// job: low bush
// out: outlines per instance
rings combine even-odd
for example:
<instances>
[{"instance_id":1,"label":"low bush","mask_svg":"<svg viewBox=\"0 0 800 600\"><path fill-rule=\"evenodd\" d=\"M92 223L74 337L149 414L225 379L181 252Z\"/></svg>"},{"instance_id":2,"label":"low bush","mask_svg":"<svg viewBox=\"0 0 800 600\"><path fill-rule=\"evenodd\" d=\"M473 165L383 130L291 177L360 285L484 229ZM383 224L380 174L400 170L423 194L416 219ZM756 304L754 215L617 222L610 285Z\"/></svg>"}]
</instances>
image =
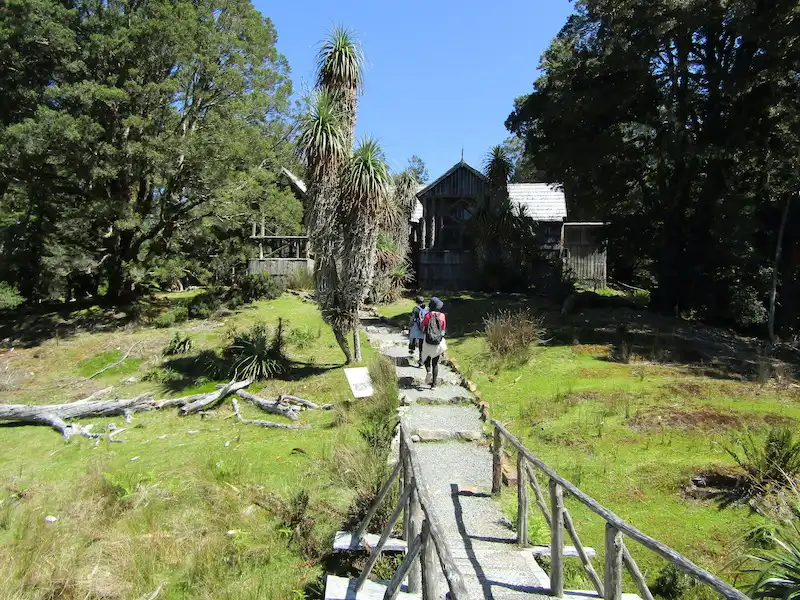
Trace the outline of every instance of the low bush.
<instances>
[{"instance_id":1,"label":"low bush","mask_svg":"<svg viewBox=\"0 0 800 600\"><path fill-rule=\"evenodd\" d=\"M759 441L750 431L746 431L736 444L737 448L728 446L724 448L744 472L749 486L756 491L763 493L775 488L791 486L800 471L800 439L795 439L794 431L788 427L772 427L763 442Z\"/></svg>"},{"instance_id":2,"label":"low bush","mask_svg":"<svg viewBox=\"0 0 800 600\"><path fill-rule=\"evenodd\" d=\"M16 287L6 282L0 282L0 310L14 309L21 305L26 299L21 295Z\"/></svg>"},{"instance_id":3,"label":"low bush","mask_svg":"<svg viewBox=\"0 0 800 600\"><path fill-rule=\"evenodd\" d=\"M321 338L321 330L314 331L311 327L306 326L302 328L291 328L287 337L289 344L290 344L300 350L303 350L311 346L315 340Z\"/></svg>"},{"instance_id":4,"label":"low bush","mask_svg":"<svg viewBox=\"0 0 800 600\"><path fill-rule=\"evenodd\" d=\"M249 303L257 300L270 299L274 299L280 297L284 290L282 283L268 274L252 274L244 276L236 287L240 289L245 303Z\"/></svg>"},{"instance_id":5,"label":"low bush","mask_svg":"<svg viewBox=\"0 0 800 600\"><path fill-rule=\"evenodd\" d=\"M245 379L262 380L284 375L289 371L290 361L285 352L285 339L283 322L279 319L278 324L273 333L264 324L256 324L249 331L234 335L232 343L223 351L223 357L230 366L231 377L238 379Z\"/></svg>"},{"instance_id":6,"label":"low bush","mask_svg":"<svg viewBox=\"0 0 800 600\"><path fill-rule=\"evenodd\" d=\"M757 563L758 568L748 571L758 575L748 594L754 598L797 598L800 591L800 531L794 522L768 538L770 548L762 550L749 558Z\"/></svg>"},{"instance_id":7,"label":"low bush","mask_svg":"<svg viewBox=\"0 0 800 600\"><path fill-rule=\"evenodd\" d=\"M648 290L636 289L629 297L638 308L645 308L649 305L650 301L650 293Z\"/></svg>"},{"instance_id":8,"label":"low bush","mask_svg":"<svg viewBox=\"0 0 800 600\"><path fill-rule=\"evenodd\" d=\"M176 332L170 342L162 349L162 356L171 356L188 353L191 350L192 344L190 337L179 332Z\"/></svg>"},{"instance_id":9,"label":"low bush","mask_svg":"<svg viewBox=\"0 0 800 600\"><path fill-rule=\"evenodd\" d=\"M185 322L188 318L189 313L187 308L182 306L178 306L173 308L172 308L161 314L156 317L153 322L154 326L158 328L167 328Z\"/></svg>"},{"instance_id":10,"label":"low bush","mask_svg":"<svg viewBox=\"0 0 800 600\"><path fill-rule=\"evenodd\" d=\"M210 317L221 308L222 302L218 292L214 290L209 290L193 297L189 302L187 307L188 311L188 316L193 319L206 319Z\"/></svg>"},{"instance_id":11,"label":"low bush","mask_svg":"<svg viewBox=\"0 0 800 600\"><path fill-rule=\"evenodd\" d=\"M678 600L700 585L691 577L670 563L661 569L652 585L650 587L652 593L666 600Z\"/></svg>"},{"instance_id":12,"label":"low bush","mask_svg":"<svg viewBox=\"0 0 800 600\"><path fill-rule=\"evenodd\" d=\"M507 310L499 312L484 319L484 333L488 350L490 354L497 358L504 358L517 355L526 355L532 344L540 344L543 340L545 332L542 319L533 315L527 310Z\"/></svg>"},{"instance_id":13,"label":"low bush","mask_svg":"<svg viewBox=\"0 0 800 600\"><path fill-rule=\"evenodd\" d=\"M286 289L301 291L312 291L315 289L315 285L313 273L307 269L298 269L290 273L286 278L285 284Z\"/></svg>"}]
</instances>

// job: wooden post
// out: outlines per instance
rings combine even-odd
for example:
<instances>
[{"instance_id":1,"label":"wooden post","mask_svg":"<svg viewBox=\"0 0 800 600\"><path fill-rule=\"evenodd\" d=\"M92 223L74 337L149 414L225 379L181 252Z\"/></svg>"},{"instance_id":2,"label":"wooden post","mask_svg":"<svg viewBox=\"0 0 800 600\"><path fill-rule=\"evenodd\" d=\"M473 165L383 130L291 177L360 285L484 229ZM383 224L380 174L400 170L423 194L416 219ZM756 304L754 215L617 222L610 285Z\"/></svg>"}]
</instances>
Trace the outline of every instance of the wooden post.
<instances>
[{"instance_id":1,"label":"wooden post","mask_svg":"<svg viewBox=\"0 0 800 600\"><path fill-rule=\"evenodd\" d=\"M520 546L524 547L528 545L528 505L526 467L524 453L518 452L517 459L517 498L518 502L517 517L517 541Z\"/></svg>"},{"instance_id":2,"label":"wooden post","mask_svg":"<svg viewBox=\"0 0 800 600\"><path fill-rule=\"evenodd\" d=\"M650 591L645 578L634 559L633 559L623 541L623 562L630 573L639 591L640 595L643 600L654 600L652 593Z\"/></svg>"},{"instance_id":3,"label":"wooden post","mask_svg":"<svg viewBox=\"0 0 800 600\"><path fill-rule=\"evenodd\" d=\"M421 551L426 536L430 535L429 525L426 521L421 532L409 544L408 551L405 558L393 576L388 585L384 595L384 600L395 600L400 590L401 584L404 577L409 573L409 587L410 585L411 575L409 571L418 563L417 558Z\"/></svg>"},{"instance_id":4,"label":"wooden post","mask_svg":"<svg viewBox=\"0 0 800 600\"><path fill-rule=\"evenodd\" d=\"M422 596L423 600L433 600L438 598L439 580L439 576L440 568L438 556L434 541L429 531L423 538L423 543L421 564L422 568ZM423 526L429 529L430 525L427 518Z\"/></svg>"},{"instance_id":5,"label":"wooden post","mask_svg":"<svg viewBox=\"0 0 800 600\"><path fill-rule=\"evenodd\" d=\"M380 556L383 548L391 533L394 524L400 516L401 511L406 498L411 494L412 486L407 486L404 490L401 496L400 501L394 510L389 520L383 530L378 543L371 551L368 561L361 574L357 582L356 591L360 590L364 583L366 581Z\"/></svg>"},{"instance_id":6,"label":"wooden post","mask_svg":"<svg viewBox=\"0 0 800 600\"><path fill-rule=\"evenodd\" d=\"M360 541L366 531L370 521L374 516L380 504L388 493L394 481L398 477L401 466L399 462L394 468L388 479L383 485L370 507L366 515L353 534L353 540Z\"/></svg>"},{"instance_id":7,"label":"wooden post","mask_svg":"<svg viewBox=\"0 0 800 600\"><path fill-rule=\"evenodd\" d=\"M563 552L564 546L563 529L564 518L563 489L552 477L549 482L549 487L551 506L551 570L550 574L551 584L551 595L558 597L563 597L564 587L564 556Z\"/></svg>"},{"instance_id":8,"label":"wooden post","mask_svg":"<svg viewBox=\"0 0 800 600\"><path fill-rule=\"evenodd\" d=\"M492 494L500 494L502 483L502 441L501 434L498 428L495 427L493 435L493 447L492 445L493 460Z\"/></svg>"},{"instance_id":9,"label":"wooden post","mask_svg":"<svg viewBox=\"0 0 800 600\"><path fill-rule=\"evenodd\" d=\"M530 482L531 486L534 491L535 501L537 505L540 509L548 527L551 527L551 518L549 510L545 502L543 494L533 467L529 464L526 464L526 475Z\"/></svg>"},{"instance_id":10,"label":"wooden post","mask_svg":"<svg viewBox=\"0 0 800 600\"><path fill-rule=\"evenodd\" d=\"M424 515L420 504L419 497L416 487L416 482L412 483L413 490L410 496L411 513L410 520L410 536L407 541L410 547L411 540L416 540L423 528ZM408 567L408 580L407 584L409 593L419 593L422 588L422 579L419 561L415 561Z\"/></svg>"},{"instance_id":11,"label":"wooden post","mask_svg":"<svg viewBox=\"0 0 800 600\"><path fill-rule=\"evenodd\" d=\"M605 544L604 600L621 600L622 594L622 583L623 551L624 547L621 532L610 523L606 523Z\"/></svg>"},{"instance_id":12,"label":"wooden post","mask_svg":"<svg viewBox=\"0 0 800 600\"><path fill-rule=\"evenodd\" d=\"M260 260L264 260L263 242L259 242L259 258Z\"/></svg>"},{"instance_id":13,"label":"wooden post","mask_svg":"<svg viewBox=\"0 0 800 600\"><path fill-rule=\"evenodd\" d=\"M603 598L604 592L603 584L593 566L590 559L585 550L576 530L569 511L565 508L563 512L565 529L569 534L572 539L579 557L583 565L585 572L592 582L599 596Z\"/></svg>"},{"instance_id":14,"label":"wooden post","mask_svg":"<svg viewBox=\"0 0 800 600\"><path fill-rule=\"evenodd\" d=\"M257 225L255 221L253 221L252 224L252 233L251 237L255 238L257 234Z\"/></svg>"}]
</instances>

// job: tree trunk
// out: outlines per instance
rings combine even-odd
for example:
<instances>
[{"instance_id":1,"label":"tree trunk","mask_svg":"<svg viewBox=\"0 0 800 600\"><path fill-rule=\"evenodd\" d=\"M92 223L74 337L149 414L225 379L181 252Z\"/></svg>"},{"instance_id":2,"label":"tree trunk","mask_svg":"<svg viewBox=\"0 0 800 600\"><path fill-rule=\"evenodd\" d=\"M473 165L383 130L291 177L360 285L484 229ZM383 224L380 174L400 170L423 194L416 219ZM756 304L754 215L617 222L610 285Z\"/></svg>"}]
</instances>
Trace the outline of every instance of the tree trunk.
<instances>
[{"instance_id":1,"label":"tree trunk","mask_svg":"<svg viewBox=\"0 0 800 600\"><path fill-rule=\"evenodd\" d=\"M346 360L346 364L351 364L353 361L352 353L351 353L345 332L337 325L332 326L336 340L345 356Z\"/></svg>"},{"instance_id":2,"label":"tree trunk","mask_svg":"<svg viewBox=\"0 0 800 600\"><path fill-rule=\"evenodd\" d=\"M362 361L361 343L360 336L360 326L357 320L353 330L353 336L354 358L357 363L361 363Z\"/></svg>"},{"instance_id":3,"label":"tree trunk","mask_svg":"<svg viewBox=\"0 0 800 600\"><path fill-rule=\"evenodd\" d=\"M768 325L768 332L770 341L773 345L776 341L775 336L774 327L776 307L778 275L784 235L790 207L792 196L789 195L785 204L779 229L773 266L772 281L770 295Z\"/></svg>"}]
</instances>

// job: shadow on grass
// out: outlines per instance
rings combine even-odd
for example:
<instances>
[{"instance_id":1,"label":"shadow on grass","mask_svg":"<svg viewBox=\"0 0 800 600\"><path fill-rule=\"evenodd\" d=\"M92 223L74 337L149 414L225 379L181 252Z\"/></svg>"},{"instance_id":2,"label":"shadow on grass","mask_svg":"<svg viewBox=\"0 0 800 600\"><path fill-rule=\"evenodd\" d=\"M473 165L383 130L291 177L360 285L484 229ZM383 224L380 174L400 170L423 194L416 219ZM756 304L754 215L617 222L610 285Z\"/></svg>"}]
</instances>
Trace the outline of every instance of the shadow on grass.
<instances>
[{"instance_id":1,"label":"shadow on grass","mask_svg":"<svg viewBox=\"0 0 800 600\"><path fill-rule=\"evenodd\" d=\"M689 371L718 379L754 379L759 377L763 340L745 339L730 331L676 318L617 302L609 303L607 298L586 292L579 296L585 297L568 315L561 315L561 305L545 298L503 294L460 294L437 296L443 301L448 323L447 338L454 339L482 335L485 316L504 310L527 309L543 318L550 340L547 346L598 345L616 346L625 343L635 357L656 363L683 365ZM403 329L408 326L409 314L400 314L388 320L393 325ZM780 356L788 364L800 369L800 354ZM593 306L597 297L600 307Z\"/></svg>"},{"instance_id":2,"label":"shadow on grass","mask_svg":"<svg viewBox=\"0 0 800 600\"><path fill-rule=\"evenodd\" d=\"M165 361L162 366L162 371L165 375L161 383L162 389L168 393L179 393L204 383L215 382L226 382L236 378L235 370L229 359L209 350L205 350L194 356L173 357ZM326 373L343 367L343 364L322 364L293 361L289 361L287 370L283 373L278 374L271 379L282 381L299 381Z\"/></svg>"},{"instance_id":3,"label":"shadow on grass","mask_svg":"<svg viewBox=\"0 0 800 600\"><path fill-rule=\"evenodd\" d=\"M153 318L169 307L186 302L182 299L173 300L163 297L146 297L127 304L115 305L103 304L94 299L63 303L46 303L21 308L16 310L0 311L0 346L19 346L27 348L38 346L51 339L67 339L84 332L97 332L112 331L142 320Z\"/></svg>"}]
</instances>

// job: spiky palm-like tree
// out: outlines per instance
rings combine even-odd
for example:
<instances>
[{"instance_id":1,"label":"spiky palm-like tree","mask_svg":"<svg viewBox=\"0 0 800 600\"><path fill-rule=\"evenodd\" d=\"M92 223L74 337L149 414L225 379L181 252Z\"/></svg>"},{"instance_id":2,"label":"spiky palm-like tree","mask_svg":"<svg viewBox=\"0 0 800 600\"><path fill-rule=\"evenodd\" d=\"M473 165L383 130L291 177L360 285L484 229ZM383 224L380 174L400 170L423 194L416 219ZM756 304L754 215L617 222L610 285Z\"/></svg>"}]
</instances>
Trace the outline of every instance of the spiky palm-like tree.
<instances>
[{"instance_id":1,"label":"spiky palm-like tree","mask_svg":"<svg viewBox=\"0 0 800 600\"><path fill-rule=\"evenodd\" d=\"M328 91L336 101L341 111L347 149L351 149L353 144L357 109L357 99L362 90L364 61L362 50L351 30L341 26L336 26L328 37L321 43L317 58L317 87Z\"/></svg>"},{"instance_id":2,"label":"spiky palm-like tree","mask_svg":"<svg viewBox=\"0 0 800 600\"><path fill-rule=\"evenodd\" d=\"M326 89L314 91L309 101L307 111L301 117L297 144L308 171L309 186L306 196L306 215L307 229L315 257L315 296L324 318L331 326L348 363L353 360L346 337L347 326L337 310L340 300L340 279L342 244L340 228L337 216L340 211L339 178L343 166L349 154L349 148L346 143L346 133L338 103Z\"/></svg>"},{"instance_id":3,"label":"spiky palm-like tree","mask_svg":"<svg viewBox=\"0 0 800 600\"><path fill-rule=\"evenodd\" d=\"M485 173L489 181L489 189L490 201L497 203L508 202L508 194L507 185L511 178L513 171L513 164L507 150L501 145L495 145L488 152L484 161L484 167Z\"/></svg>"},{"instance_id":4,"label":"spiky palm-like tree","mask_svg":"<svg viewBox=\"0 0 800 600\"><path fill-rule=\"evenodd\" d=\"M344 278L342 284L344 307L352 316L353 322L355 359L361 361L358 312L368 292L374 274L376 259L376 246L382 214L391 209L389 190L390 177L384 154L379 144L374 139L366 138L359 143L343 173L341 184L341 218L344 235Z\"/></svg>"}]
</instances>

